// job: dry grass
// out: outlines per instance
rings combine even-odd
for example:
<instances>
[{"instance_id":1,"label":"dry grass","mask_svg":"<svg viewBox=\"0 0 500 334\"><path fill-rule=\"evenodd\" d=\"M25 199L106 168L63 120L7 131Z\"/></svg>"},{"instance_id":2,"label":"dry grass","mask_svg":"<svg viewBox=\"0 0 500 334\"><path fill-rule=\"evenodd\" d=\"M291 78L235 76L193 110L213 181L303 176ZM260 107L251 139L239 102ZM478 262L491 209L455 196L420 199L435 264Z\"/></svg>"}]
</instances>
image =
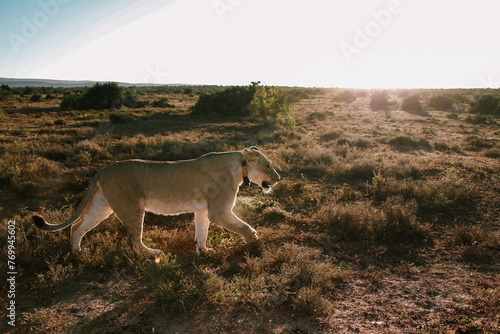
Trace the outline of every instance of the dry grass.
<instances>
[{"instance_id":1,"label":"dry grass","mask_svg":"<svg viewBox=\"0 0 500 334\"><path fill-rule=\"evenodd\" d=\"M132 333L137 332L249 332L311 333L324 332L493 333L499 331L500 287L497 277L500 254L500 181L498 117L467 114L468 104L480 91L388 91L383 108L369 107L374 92L287 89L287 94L297 96L292 110L298 126L293 130L268 129L251 118L210 115L200 118L188 114L198 97L191 93L146 91L140 99L168 101L169 106L108 111L67 111L57 108L61 97L36 103L18 95L0 103L3 114L0 121L0 234L5 237L7 220L15 220L18 226L16 244L19 329L24 332ZM196 257L192 213L170 218L147 214L143 242L167 253L153 261L137 254L126 245L125 230L113 216L84 237L82 254L70 254L69 231L46 233L35 228L29 218L32 212L42 213L53 224L69 218L92 176L103 166L117 160L132 158L160 160L190 159L211 151L237 150L257 144L267 153L284 179L270 195L262 195L256 187L241 187L235 211L257 229L260 241L247 245L238 236L211 225L208 243L217 253L203 258ZM405 97L418 94L424 112L410 113L398 109ZM435 105L437 93L452 101L453 110Z\"/></svg>"}]
</instances>

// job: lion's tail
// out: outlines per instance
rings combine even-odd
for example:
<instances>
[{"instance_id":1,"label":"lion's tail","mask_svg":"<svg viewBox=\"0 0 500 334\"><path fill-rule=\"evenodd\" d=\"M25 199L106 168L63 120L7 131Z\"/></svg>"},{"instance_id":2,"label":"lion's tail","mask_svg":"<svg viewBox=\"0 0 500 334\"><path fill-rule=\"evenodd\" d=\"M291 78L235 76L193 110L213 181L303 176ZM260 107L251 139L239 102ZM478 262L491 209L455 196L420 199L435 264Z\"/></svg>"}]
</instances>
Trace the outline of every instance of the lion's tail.
<instances>
[{"instance_id":1,"label":"lion's tail","mask_svg":"<svg viewBox=\"0 0 500 334\"><path fill-rule=\"evenodd\" d=\"M70 219L63 223L55 225L46 222L43 216L39 215L33 215L32 219L36 226L41 229L47 231L58 231L63 229L74 224L83 218L82 217L86 214L87 208L99 186L98 182L98 178L100 173L98 173L91 181L87 190L84 195L83 199L75 212Z\"/></svg>"}]
</instances>

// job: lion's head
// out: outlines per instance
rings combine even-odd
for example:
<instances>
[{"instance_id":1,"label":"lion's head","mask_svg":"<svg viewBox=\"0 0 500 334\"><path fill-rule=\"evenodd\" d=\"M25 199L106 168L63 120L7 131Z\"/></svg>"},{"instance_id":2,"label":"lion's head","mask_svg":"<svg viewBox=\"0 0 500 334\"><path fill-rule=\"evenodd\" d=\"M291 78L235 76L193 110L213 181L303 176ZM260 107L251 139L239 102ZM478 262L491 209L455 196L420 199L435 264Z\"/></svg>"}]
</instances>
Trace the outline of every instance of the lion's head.
<instances>
[{"instance_id":1,"label":"lion's head","mask_svg":"<svg viewBox=\"0 0 500 334\"><path fill-rule=\"evenodd\" d=\"M248 171L247 175L249 180L254 183L258 185L262 188L265 193L269 193L274 185L282 178L280 176L272 166L270 162L267 158L259 149L255 147L251 147L250 149L244 149L243 152L246 163L246 167Z\"/></svg>"}]
</instances>

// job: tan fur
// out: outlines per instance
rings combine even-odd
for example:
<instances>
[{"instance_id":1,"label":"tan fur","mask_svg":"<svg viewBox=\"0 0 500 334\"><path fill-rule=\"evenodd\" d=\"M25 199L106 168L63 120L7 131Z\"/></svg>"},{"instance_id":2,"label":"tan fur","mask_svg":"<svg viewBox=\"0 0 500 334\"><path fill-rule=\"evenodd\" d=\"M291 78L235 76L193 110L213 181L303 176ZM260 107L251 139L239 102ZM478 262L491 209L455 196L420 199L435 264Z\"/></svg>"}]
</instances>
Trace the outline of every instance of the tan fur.
<instances>
[{"instance_id":1,"label":"tan fur","mask_svg":"<svg viewBox=\"0 0 500 334\"><path fill-rule=\"evenodd\" d=\"M81 203L74 215L67 222L57 225L49 225L40 215L33 216L36 225L42 229L51 231L60 230L71 225L71 239L73 250L80 250L81 238L89 231L114 212L128 230L128 244L151 254L158 254L162 251L147 247L142 242L143 221L145 212L167 215L172 215L188 212L195 212L195 230L198 253L204 253L210 250L206 246L209 223L213 222L222 227L239 234L248 242L258 239L256 231L232 212L238 190L245 176L263 188L264 192L269 192L280 178L265 156L257 148L253 147L240 152L210 153L196 159L173 162L158 162L139 160L129 160L116 163L104 168L93 178Z\"/></svg>"}]
</instances>

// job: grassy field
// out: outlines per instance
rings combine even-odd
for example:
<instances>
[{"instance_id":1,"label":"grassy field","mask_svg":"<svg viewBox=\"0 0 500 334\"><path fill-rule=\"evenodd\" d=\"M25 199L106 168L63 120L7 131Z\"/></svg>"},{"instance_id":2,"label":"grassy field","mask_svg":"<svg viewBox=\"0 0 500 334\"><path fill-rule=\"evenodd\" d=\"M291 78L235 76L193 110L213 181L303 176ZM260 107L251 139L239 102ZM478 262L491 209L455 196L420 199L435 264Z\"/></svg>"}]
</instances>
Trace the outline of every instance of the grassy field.
<instances>
[{"instance_id":1,"label":"grassy field","mask_svg":"<svg viewBox=\"0 0 500 334\"><path fill-rule=\"evenodd\" d=\"M8 327L5 315L0 326L10 333L345 333L500 333L500 118L468 113L469 105L480 94L499 92L475 90L388 91L389 102L381 108L370 106L370 91L344 91L336 89L288 89L296 125L293 130L265 127L252 117L223 117L214 112L206 116L191 116L189 109L199 98L192 90L166 93L148 91L140 98L166 102L135 109L70 111L59 107L63 95L55 93L51 99L16 96L0 103L0 165L1 271L7 273L7 221L16 221L16 328ZM193 215L189 214L171 217L146 215L144 241L150 247L162 249L166 253L155 261L138 255L126 246L125 230L113 215L83 238L81 255L70 253L69 230L51 233L36 230L29 217L36 211L55 224L68 218L80 201L91 177L104 165L130 158L169 160L195 158L207 152L241 150L255 144L270 158L283 179L272 193L264 196L256 185L240 189L235 212L258 230L260 240L247 245L238 236L211 225L208 243L217 252L201 259L195 255ZM424 110L401 111L402 98L418 93ZM454 107L441 111L430 107L438 95L451 97ZM0 295L3 306L8 302L6 288Z\"/></svg>"}]
</instances>

